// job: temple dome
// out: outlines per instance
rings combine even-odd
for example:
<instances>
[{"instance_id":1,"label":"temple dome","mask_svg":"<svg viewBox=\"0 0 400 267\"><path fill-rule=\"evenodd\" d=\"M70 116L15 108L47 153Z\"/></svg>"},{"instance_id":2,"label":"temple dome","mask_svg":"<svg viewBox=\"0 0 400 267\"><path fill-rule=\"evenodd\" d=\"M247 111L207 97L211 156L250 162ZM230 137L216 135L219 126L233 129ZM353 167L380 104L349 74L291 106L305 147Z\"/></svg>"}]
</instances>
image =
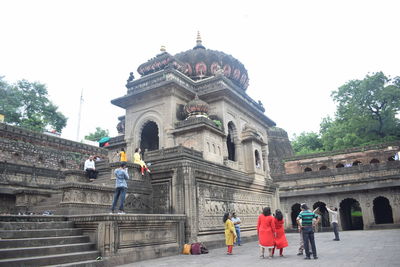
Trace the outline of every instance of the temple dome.
<instances>
[{"instance_id":1,"label":"temple dome","mask_svg":"<svg viewBox=\"0 0 400 267\"><path fill-rule=\"evenodd\" d=\"M244 90L247 90L249 80L247 71L241 62L233 57L222 52L208 49L203 46L199 33L196 46L192 49L187 51L176 54L174 58L185 65L184 72L185 74L194 80L202 79L213 76L220 73L227 77L235 84Z\"/></svg>"},{"instance_id":2,"label":"temple dome","mask_svg":"<svg viewBox=\"0 0 400 267\"><path fill-rule=\"evenodd\" d=\"M199 98L197 94L196 94L194 99L187 103L184 108L185 111L188 116L189 117L201 115L202 116L206 116L208 115L209 105L204 101L200 99Z\"/></svg>"}]
</instances>

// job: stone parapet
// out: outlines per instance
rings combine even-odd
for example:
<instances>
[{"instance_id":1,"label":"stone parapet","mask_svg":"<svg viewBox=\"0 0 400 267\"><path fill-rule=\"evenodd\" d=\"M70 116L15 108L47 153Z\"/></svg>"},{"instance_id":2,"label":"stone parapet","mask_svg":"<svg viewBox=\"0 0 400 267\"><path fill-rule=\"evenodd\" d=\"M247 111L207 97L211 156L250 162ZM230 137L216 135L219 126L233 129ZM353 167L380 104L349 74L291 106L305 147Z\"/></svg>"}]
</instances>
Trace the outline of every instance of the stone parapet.
<instances>
[{"instance_id":1,"label":"stone parapet","mask_svg":"<svg viewBox=\"0 0 400 267\"><path fill-rule=\"evenodd\" d=\"M176 146L178 147L167 148L154 151L149 151L145 153L145 157L148 162L152 161L156 161L164 159L170 159L178 157L185 157L192 158L203 159L203 153L199 151L182 146Z\"/></svg>"},{"instance_id":2,"label":"stone parapet","mask_svg":"<svg viewBox=\"0 0 400 267\"><path fill-rule=\"evenodd\" d=\"M377 171L387 171L392 170L400 174L400 161L391 161L389 162L366 165L360 165L349 167L330 169L322 170L313 172L309 172L289 174L278 175L272 176L275 182L299 180L311 179L327 177L334 177L340 175L357 175L358 176L365 172L366 175L370 175L369 173Z\"/></svg>"},{"instance_id":3,"label":"stone parapet","mask_svg":"<svg viewBox=\"0 0 400 267\"><path fill-rule=\"evenodd\" d=\"M88 216L69 216L68 220L74 222L75 226L83 230L84 234L89 236L92 242L95 242L103 257L108 257L107 260L112 266L119 265L142 260L165 256L177 255L181 252L184 242L184 224L186 216L181 214L167 215L137 214L115 215L100 214Z\"/></svg>"}]
</instances>

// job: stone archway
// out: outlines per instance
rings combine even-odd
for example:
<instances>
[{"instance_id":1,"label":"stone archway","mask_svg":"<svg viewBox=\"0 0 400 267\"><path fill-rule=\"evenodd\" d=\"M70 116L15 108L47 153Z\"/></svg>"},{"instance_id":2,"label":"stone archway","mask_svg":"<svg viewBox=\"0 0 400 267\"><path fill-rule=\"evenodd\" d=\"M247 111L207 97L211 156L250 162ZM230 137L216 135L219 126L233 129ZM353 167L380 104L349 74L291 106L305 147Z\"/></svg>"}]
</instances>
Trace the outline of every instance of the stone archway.
<instances>
[{"instance_id":1,"label":"stone archway","mask_svg":"<svg viewBox=\"0 0 400 267\"><path fill-rule=\"evenodd\" d=\"M147 149L148 151L157 150L159 149L159 129L157 125L154 121L147 121L143 126L140 136L140 147L143 152Z\"/></svg>"},{"instance_id":2,"label":"stone archway","mask_svg":"<svg viewBox=\"0 0 400 267\"><path fill-rule=\"evenodd\" d=\"M363 226L362 210L358 201L352 198L347 198L340 202L340 209L339 209L342 228L344 230L363 230L364 224Z\"/></svg>"},{"instance_id":3,"label":"stone archway","mask_svg":"<svg viewBox=\"0 0 400 267\"><path fill-rule=\"evenodd\" d=\"M377 224L382 224L393 223L393 218L392 209L389 201L386 197L379 196L373 200L373 211L376 225Z\"/></svg>"},{"instance_id":4,"label":"stone archway","mask_svg":"<svg viewBox=\"0 0 400 267\"><path fill-rule=\"evenodd\" d=\"M330 227L329 214L328 210L326 208L326 204L323 202L317 201L319 202L314 203L313 208L314 211L317 207L319 209L315 212L321 216L321 220L320 220L322 228L323 227Z\"/></svg>"},{"instance_id":5,"label":"stone archway","mask_svg":"<svg viewBox=\"0 0 400 267\"><path fill-rule=\"evenodd\" d=\"M293 229L297 229L297 222L296 220L299 213L301 212L300 205L301 204L298 203L294 204L291 208L291 215L292 227Z\"/></svg>"}]
</instances>

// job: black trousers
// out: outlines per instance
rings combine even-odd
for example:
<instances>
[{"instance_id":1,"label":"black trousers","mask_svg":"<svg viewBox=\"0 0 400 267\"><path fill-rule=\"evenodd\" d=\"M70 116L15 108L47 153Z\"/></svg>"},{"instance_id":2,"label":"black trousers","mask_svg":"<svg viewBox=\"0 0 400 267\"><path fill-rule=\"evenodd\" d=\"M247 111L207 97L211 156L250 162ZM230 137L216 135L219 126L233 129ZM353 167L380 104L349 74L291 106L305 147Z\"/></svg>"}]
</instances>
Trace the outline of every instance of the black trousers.
<instances>
[{"instance_id":1,"label":"black trousers","mask_svg":"<svg viewBox=\"0 0 400 267\"><path fill-rule=\"evenodd\" d=\"M97 178L97 174L98 172L96 170L92 169L86 169L86 174L89 179L95 179Z\"/></svg>"},{"instance_id":2,"label":"black trousers","mask_svg":"<svg viewBox=\"0 0 400 267\"><path fill-rule=\"evenodd\" d=\"M307 226L302 228L303 239L304 243L304 247L306 255L306 257L310 257L310 251L309 246L311 243L311 247L313 255L315 258L317 255L315 241L314 235L314 231L312 227L311 226Z\"/></svg>"}]
</instances>

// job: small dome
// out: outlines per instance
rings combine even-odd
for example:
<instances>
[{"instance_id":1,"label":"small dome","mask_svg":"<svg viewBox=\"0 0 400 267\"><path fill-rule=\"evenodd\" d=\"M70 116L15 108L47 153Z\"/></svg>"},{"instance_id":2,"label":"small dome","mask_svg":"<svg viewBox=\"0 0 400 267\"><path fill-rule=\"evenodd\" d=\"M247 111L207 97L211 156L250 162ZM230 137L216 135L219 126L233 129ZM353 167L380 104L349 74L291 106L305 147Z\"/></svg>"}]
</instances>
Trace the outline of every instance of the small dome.
<instances>
[{"instance_id":1,"label":"small dome","mask_svg":"<svg viewBox=\"0 0 400 267\"><path fill-rule=\"evenodd\" d=\"M199 115L206 116L208 115L209 105L204 101L200 99L199 98L197 94L196 94L194 99L187 103L184 108L185 111L188 116L188 117L197 116Z\"/></svg>"}]
</instances>

